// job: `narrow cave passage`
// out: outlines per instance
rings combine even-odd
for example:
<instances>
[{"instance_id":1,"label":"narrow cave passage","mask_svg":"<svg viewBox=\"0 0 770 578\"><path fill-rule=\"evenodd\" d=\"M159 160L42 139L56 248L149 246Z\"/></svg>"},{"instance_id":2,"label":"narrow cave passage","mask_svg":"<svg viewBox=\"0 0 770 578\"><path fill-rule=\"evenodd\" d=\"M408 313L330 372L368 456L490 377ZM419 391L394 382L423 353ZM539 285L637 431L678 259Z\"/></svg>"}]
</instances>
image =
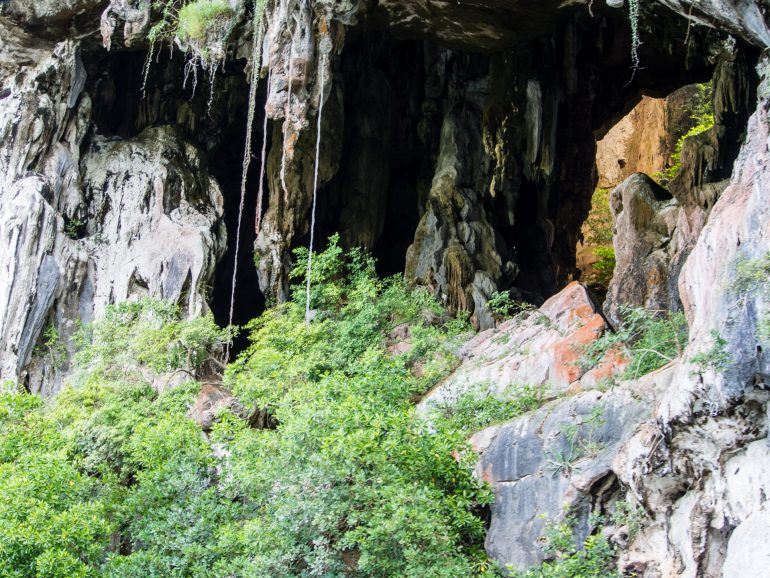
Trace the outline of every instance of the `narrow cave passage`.
<instances>
[{"instance_id":1,"label":"narrow cave passage","mask_svg":"<svg viewBox=\"0 0 770 578\"><path fill-rule=\"evenodd\" d=\"M245 143L245 132L248 110L244 109L239 115L239 121L229 126L221 145L212 155L210 168L222 188L224 200L224 215L227 232L227 249L216 269L210 305L216 321L221 326L227 326L229 317L240 202L240 191ZM264 115L264 94L259 94L257 101L257 112L255 116L252 139L253 147L240 230L240 240L233 307L233 324L241 327L265 310L265 298L260 289L254 259L254 244L257 236L255 228L260 170L259 152L263 138L262 131ZM248 335L243 331L235 337L231 350L232 359L248 345Z\"/></svg>"},{"instance_id":2,"label":"narrow cave passage","mask_svg":"<svg viewBox=\"0 0 770 578\"><path fill-rule=\"evenodd\" d=\"M224 222L227 232L227 250L217 266L208 290L209 304L218 325L224 326L228 324L243 159L248 109L248 85L245 74L245 61L232 61L217 72L213 89L208 78L199 70L198 84L194 88L191 78L185 79L185 59L179 54L170 55L166 49L157 54L145 82L144 75L147 51L116 51L105 55L100 51L83 56L89 71L89 90L94 102L94 116L97 135L111 139L128 139L136 136L150 126L173 125L182 139L195 145L206 161L201 168L213 176L221 187L224 205ZM258 158L251 158L241 230L233 323L242 326L265 309L265 300L259 288L253 257L255 237L256 200L260 167ZM258 93L253 138L254 155L258 157L262 141L265 89L263 82ZM233 349L235 355L247 345L247 336L243 334L236 338Z\"/></svg>"},{"instance_id":3,"label":"narrow cave passage","mask_svg":"<svg viewBox=\"0 0 770 578\"><path fill-rule=\"evenodd\" d=\"M344 53L335 80L343 91L344 125L342 129L342 150L338 169L332 180L319 190L316 234L317 250L323 249L329 236L339 232L344 247L365 247L376 258L378 275L389 276L404 273L407 249L413 241L420 216L419 205L433 176L434 144L420 130L420 122L425 123L424 112L421 108L425 99L424 42L396 40L381 32L357 31L357 36L347 40L354 48ZM307 246L309 235L305 234L295 239L294 246Z\"/></svg>"}]
</instances>

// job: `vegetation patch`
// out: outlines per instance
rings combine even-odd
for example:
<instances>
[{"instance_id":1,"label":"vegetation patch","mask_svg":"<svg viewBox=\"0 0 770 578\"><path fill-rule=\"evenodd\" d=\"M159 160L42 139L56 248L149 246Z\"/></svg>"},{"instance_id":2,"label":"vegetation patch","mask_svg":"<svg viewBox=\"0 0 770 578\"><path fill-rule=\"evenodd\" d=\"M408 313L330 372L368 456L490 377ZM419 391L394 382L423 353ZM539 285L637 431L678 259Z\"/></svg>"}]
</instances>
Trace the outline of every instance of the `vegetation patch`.
<instances>
[{"instance_id":1,"label":"vegetation patch","mask_svg":"<svg viewBox=\"0 0 770 578\"><path fill-rule=\"evenodd\" d=\"M683 312L671 313L667 311L649 311L642 308L620 307L622 321L616 332L607 332L601 337L584 348L579 364L586 370L596 366L611 349L620 348L626 353L630 362L621 378L634 379L656 370L680 356L687 341L687 324Z\"/></svg>"},{"instance_id":2,"label":"vegetation patch","mask_svg":"<svg viewBox=\"0 0 770 578\"><path fill-rule=\"evenodd\" d=\"M593 256L592 262L583 273L583 281L600 293L605 293L614 273L615 263L615 253L613 245L613 218L610 203L611 189L598 188L593 194L591 204L591 209L581 230L583 238L583 244L591 249Z\"/></svg>"},{"instance_id":3,"label":"vegetation patch","mask_svg":"<svg viewBox=\"0 0 770 578\"><path fill-rule=\"evenodd\" d=\"M223 409L208 437L186 416L201 387L196 380L159 391L150 385L159 373L180 369L203 376L230 334L208 319L184 320L175 305L151 300L110 307L104 318L79 333L75 378L50 404L20 391L0 394L0 566L8 577L208 577L421 577L496 576L497 572L483 550L484 524L476 512L493 498L489 489L472 475L464 430L459 424L444 423L431 430L415 415L413 400L441 379L458 362L452 353L469 328L466 319L450 319L427 293L410 289L400 279L377 279L373 261L359 250L344 255L335 242L313 261L315 320L305 324L304 297L269 310L250 324L251 347L226 370L225 383L248 408L269 408L278 425L272 430L251 429L246 421ZM404 323L409 325L413 348L400 356L388 353L389 334Z\"/></svg>"},{"instance_id":4,"label":"vegetation patch","mask_svg":"<svg viewBox=\"0 0 770 578\"><path fill-rule=\"evenodd\" d=\"M495 396L489 393L486 387L479 385L474 388L465 392L455 400L437 405L434 409L434 421L449 429L462 431L465 435L470 435L494 424L510 420L540 407L547 400L545 387L526 385L513 385L508 387L504 395L500 397Z\"/></svg>"},{"instance_id":5,"label":"vegetation patch","mask_svg":"<svg viewBox=\"0 0 770 578\"><path fill-rule=\"evenodd\" d=\"M511 568L510 577L519 578L618 578L619 574L614 568L615 556L615 551L608 538L600 534L592 535L587 538L583 544L576 545L574 533L575 520L568 517L563 522L548 524L543 538L545 554L552 559L539 566L524 572L518 572ZM602 519L594 519L592 525L597 525L601 523Z\"/></svg>"},{"instance_id":6,"label":"vegetation patch","mask_svg":"<svg viewBox=\"0 0 770 578\"><path fill-rule=\"evenodd\" d=\"M711 82L698 85L698 92L693 104L691 117L692 125L678 140L675 146L669 167L650 176L662 186L667 186L682 170L682 152L687 141L712 129L715 124L713 97L713 83Z\"/></svg>"}]
</instances>

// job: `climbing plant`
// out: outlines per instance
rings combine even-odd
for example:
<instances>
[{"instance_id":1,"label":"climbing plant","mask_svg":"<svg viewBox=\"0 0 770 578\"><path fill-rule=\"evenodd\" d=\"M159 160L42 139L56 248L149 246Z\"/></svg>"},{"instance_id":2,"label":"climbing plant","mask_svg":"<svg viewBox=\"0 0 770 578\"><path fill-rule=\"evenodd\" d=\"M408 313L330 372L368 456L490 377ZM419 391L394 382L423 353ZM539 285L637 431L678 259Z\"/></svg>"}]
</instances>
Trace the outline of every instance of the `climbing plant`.
<instances>
[{"instance_id":1,"label":"climbing plant","mask_svg":"<svg viewBox=\"0 0 770 578\"><path fill-rule=\"evenodd\" d=\"M632 68L634 73L640 68L640 60L638 52L641 42L639 32L639 0L629 0L629 17L631 32L631 52Z\"/></svg>"}]
</instances>

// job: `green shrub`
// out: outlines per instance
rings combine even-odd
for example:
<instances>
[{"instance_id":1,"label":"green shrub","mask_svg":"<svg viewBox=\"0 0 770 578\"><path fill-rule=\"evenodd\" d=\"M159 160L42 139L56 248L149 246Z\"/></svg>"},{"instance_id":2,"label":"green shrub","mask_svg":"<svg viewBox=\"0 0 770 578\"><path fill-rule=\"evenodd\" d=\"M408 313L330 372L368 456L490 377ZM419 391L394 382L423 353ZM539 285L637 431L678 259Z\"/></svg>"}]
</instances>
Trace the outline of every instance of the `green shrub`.
<instances>
[{"instance_id":1,"label":"green shrub","mask_svg":"<svg viewBox=\"0 0 770 578\"><path fill-rule=\"evenodd\" d=\"M589 284L607 288L613 276L615 264L615 255L613 245L613 218L610 203L611 190L598 188L594 193L592 199L591 209L581 230L585 244L592 247L594 256L596 260L584 273L584 280Z\"/></svg>"},{"instance_id":2,"label":"green shrub","mask_svg":"<svg viewBox=\"0 0 770 578\"><path fill-rule=\"evenodd\" d=\"M609 286L613 276L616 263L615 252L613 247L605 246L600 246L593 251L598 260L592 265L593 273L593 282L605 287Z\"/></svg>"},{"instance_id":3,"label":"green shrub","mask_svg":"<svg viewBox=\"0 0 770 578\"><path fill-rule=\"evenodd\" d=\"M614 568L615 551L606 537L602 535L590 535L580 547L576 546L573 532L574 520L567 518L564 522L548 525L544 537L544 550L553 560L545 562L541 565L524 572L517 572L511 568L511 577L516 578L619 578L619 574Z\"/></svg>"},{"instance_id":4,"label":"green shrub","mask_svg":"<svg viewBox=\"0 0 770 578\"><path fill-rule=\"evenodd\" d=\"M723 372L727 367L730 360L730 356L726 349L728 342L716 332L712 330L711 335L712 345L707 349L692 356L690 363L698 368L695 373L702 373L710 370L716 372Z\"/></svg>"},{"instance_id":5,"label":"green shrub","mask_svg":"<svg viewBox=\"0 0 770 578\"><path fill-rule=\"evenodd\" d=\"M657 312L624 306L620 308L621 323L616 332L607 332L601 337L584 348L579 363L585 369L595 367L608 352L615 348L622 348L628 355L630 362L623 376L627 379L633 379L651 372L663 366L681 354L687 339L687 324L683 313Z\"/></svg>"},{"instance_id":6,"label":"green shrub","mask_svg":"<svg viewBox=\"0 0 770 578\"><path fill-rule=\"evenodd\" d=\"M511 316L516 310L516 303L511 297L509 291L496 291L487 302L488 309L492 312L496 319L504 319Z\"/></svg>"},{"instance_id":7,"label":"green shrub","mask_svg":"<svg viewBox=\"0 0 770 578\"><path fill-rule=\"evenodd\" d=\"M611 189L597 188L592 195L591 204L591 209L584 223L582 230L585 244L590 245L611 245L613 238L613 221L612 212L610 206L610 201Z\"/></svg>"},{"instance_id":8,"label":"green shrub","mask_svg":"<svg viewBox=\"0 0 770 578\"><path fill-rule=\"evenodd\" d=\"M715 121L713 99L713 82L698 85L698 93L693 105L691 117L692 125L677 141L671 160L671 166L652 175L653 179L664 187L679 174L682 168L682 162L681 155L686 141L710 130L714 127Z\"/></svg>"},{"instance_id":9,"label":"green shrub","mask_svg":"<svg viewBox=\"0 0 770 578\"><path fill-rule=\"evenodd\" d=\"M231 18L235 15L228 0L196 0L184 5L179 11L176 35L183 41L189 41L206 42L208 33L212 31L219 33L229 27Z\"/></svg>"},{"instance_id":10,"label":"green shrub","mask_svg":"<svg viewBox=\"0 0 770 578\"><path fill-rule=\"evenodd\" d=\"M182 320L179 306L169 302L146 298L138 301L123 303L108 307L102 319L82 328L74 337L81 350L76 355L76 361L81 368L113 377L135 375L140 369L147 369L158 373L179 370L195 372L208 362L218 363L225 346L234 333L234 329L219 329L210 315Z\"/></svg>"},{"instance_id":11,"label":"green shrub","mask_svg":"<svg viewBox=\"0 0 770 578\"><path fill-rule=\"evenodd\" d=\"M528 385L521 386L511 385L502 398L490 395L482 385L463 393L455 400L437 405L434 409L435 414L434 419L445 427L458 430L467 435L477 432L491 425L512 419L541 406L547 398L545 388Z\"/></svg>"},{"instance_id":12,"label":"green shrub","mask_svg":"<svg viewBox=\"0 0 770 578\"><path fill-rule=\"evenodd\" d=\"M414 412L413 402L458 362L453 352L469 328L466 320L450 319L426 292L408 288L401 279L376 279L371 259L357 251L345 256L332 241L328 251L318 256L317 315L311 324L304 323L304 297L268 311L250 324L251 346L227 371L226 382L247 406L268 407L278 424L275 430L256 430L230 412L221 413L209 438L186 416L201 386L193 381L159 392L150 385L158 373L205 363L229 336L209 319L183 320L174 305L150 300L110 307L104 317L79 333L75 378L50 404L23 393L0 394L0 565L7 576L167 577L298 576L357 577L416 576L424 577L491 576L496 572L483 551L484 525L475 512L492 498L489 489L473 477L463 431L449 425L430 432ZM398 356L388 352L393 328L408 324L411 349Z\"/></svg>"},{"instance_id":13,"label":"green shrub","mask_svg":"<svg viewBox=\"0 0 770 578\"><path fill-rule=\"evenodd\" d=\"M296 286L295 300L271 311L251 323L251 346L229 369L226 382L241 398L258 407L268 407L280 424L276 432L232 431L228 425L224 436L232 453L227 472L227 492L234 496L249 495L257 517L233 531L229 539L243 547L244 556L221 562L219 572L228 574L301 576L315 574L333 576L472 576L488 565L482 549L483 523L472 513L478 505L489 502L491 496L451 454L464 447L464 432L446 426L433 434L415 417L411 399L427 390L457 362L452 350L467 328L466 321L437 321L444 312L425 291L408 289L401 279L376 279L372 260L358 250L344 256L334 236L325 252L314 257L312 304L316 311L313 323L305 324L303 283ZM412 350L395 358L386 352L388 333L402 324L409 324ZM294 277L300 279L305 271L306 250L298 250Z\"/></svg>"}]
</instances>

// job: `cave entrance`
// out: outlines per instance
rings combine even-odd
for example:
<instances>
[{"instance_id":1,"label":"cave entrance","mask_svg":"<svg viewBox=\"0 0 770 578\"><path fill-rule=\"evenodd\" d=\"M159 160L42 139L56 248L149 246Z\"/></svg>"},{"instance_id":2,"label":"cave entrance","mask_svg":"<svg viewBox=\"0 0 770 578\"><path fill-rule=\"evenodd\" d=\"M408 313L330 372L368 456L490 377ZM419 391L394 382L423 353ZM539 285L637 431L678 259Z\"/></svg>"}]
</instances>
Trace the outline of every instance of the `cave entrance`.
<instances>
[{"instance_id":1,"label":"cave entrance","mask_svg":"<svg viewBox=\"0 0 770 578\"><path fill-rule=\"evenodd\" d=\"M604 300L613 275L615 264L613 217L611 202L612 191L633 173L644 173L666 188L681 168L679 156L684 139L700 130L706 130L709 118L713 119L711 84L709 83L688 85L663 98L643 96L633 109L620 119L596 144L596 162L597 184L591 199L591 209L581 228L580 238L575 249L577 266L583 282L587 284L600 300Z\"/></svg>"},{"instance_id":2,"label":"cave entrance","mask_svg":"<svg viewBox=\"0 0 770 578\"><path fill-rule=\"evenodd\" d=\"M257 235L256 230L257 197L260 175L260 160L255 156L263 138L262 131L265 111L264 102L264 88L258 96L252 136L253 153L247 177L243 211L241 215L240 232L238 237L241 180L245 146L245 130L248 114L248 105L238 108L235 122L227 126L222 143L210 156L210 169L222 188L224 200L224 216L227 233L227 250L216 268L210 306L216 321L221 327L229 323L236 243L239 236L238 258L233 305L233 324L243 326L263 312L266 307L265 298L260 288L254 257L254 248ZM234 339L231 349L231 356L235 357L248 346L248 334L242 330ZM269 124L266 138L270 138Z\"/></svg>"},{"instance_id":3,"label":"cave entrance","mask_svg":"<svg viewBox=\"0 0 770 578\"><path fill-rule=\"evenodd\" d=\"M216 321L221 326L228 325L240 195L240 188L248 111L249 86L246 79L246 60L229 61L217 71L213 87L207 74L199 73L197 87L185 74L186 59L181 53L164 50L158 53L145 80L144 70L148 52L139 50L105 53L100 50L83 57L89 69L89 93L93 96L95 125L99 134L109 138L132 138L151 126L174 125L184 140L196 146L205 160L204 168L219 182L223 196L224 222L227 232L227 250L217 266L208 293L209 304ZM265 301L259 286L253 259L253 249L255 238L256 200L259 176L259 160L251 159L241 229L233 320L235 325L243 325L264 311ZM264 81L259 88L252 140L254 148L261 146L265 95ZM243 334L236 337L232 350L237 355L247 344L247 336Z\"/></svg>"},{"instance_id":4,"label":"cave entrance","mask_svg":"<svg viewBox=\"0 0 770 578\"><path fill-rule=\"evenodd\" d=\"M334 82L343 90L344 123L339 167L331 181L319 191L316 230L317 250L322 250L329 236L339 232L344 248L364 247L376 258L378 275L391 276L404 272L407 249L412 244L420 217L419 202L429 189L433 174L434 153L431 140L421 133L422 105L425 100L425 42L393 39L387 32L354 29L346 41L348 47L342 55ZM307 246L308 234L295 240L298 245Z\"/></svg>"}]
</instances>

